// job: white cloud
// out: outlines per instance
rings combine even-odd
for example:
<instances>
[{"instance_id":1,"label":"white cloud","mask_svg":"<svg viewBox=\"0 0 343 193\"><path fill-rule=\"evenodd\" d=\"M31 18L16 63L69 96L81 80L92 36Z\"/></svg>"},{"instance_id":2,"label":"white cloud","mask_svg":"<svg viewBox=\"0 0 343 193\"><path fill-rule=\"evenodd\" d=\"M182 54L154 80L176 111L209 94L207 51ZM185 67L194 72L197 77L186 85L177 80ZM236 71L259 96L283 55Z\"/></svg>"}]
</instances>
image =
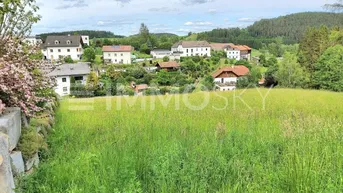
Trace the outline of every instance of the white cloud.
<instances>
[{"instance_id":1,"label":"white cloud","mask_svg":"<svg viewBox=\"0 0 343 193\"><path fill-rule=\"evenodd\" d=\"M215 9L210 9L206 12L213 15L217 13L217 10Z\"/></svg>"},{"instance_id":2,"label":"white cloud","mask_svg":"<svg viewBox=\"0 0 343 193\"><path fill-rule=\"evenodd\" d=\"M210 22L199 21L193 22L189 21L189 22L184 23L184 25L189 26L207 26L214 25Z\"/></svg>"},{"instance_id":3,"label":"white cloud","mask_svg":"<svg viewBox=\"0 0 343 193\"><path fill-rule=\"evenodd\" d=\"M261 18L251 18L245 17L247 18L240 18L239 17L238 22L255 22L261 20Z\"/></svg>"}]
</instances>

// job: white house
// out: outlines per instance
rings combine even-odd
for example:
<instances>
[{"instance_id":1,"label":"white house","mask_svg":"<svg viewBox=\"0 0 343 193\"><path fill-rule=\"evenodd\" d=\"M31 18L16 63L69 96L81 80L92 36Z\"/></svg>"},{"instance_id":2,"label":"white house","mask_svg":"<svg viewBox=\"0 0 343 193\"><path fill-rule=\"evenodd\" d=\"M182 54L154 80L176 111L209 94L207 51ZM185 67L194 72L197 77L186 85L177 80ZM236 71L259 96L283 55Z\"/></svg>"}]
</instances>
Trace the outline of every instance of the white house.
<instances>
[{"instance_id":1,"label":"white house","mask_svg":"<svg viewBox=\"0 0 343 193\"><path fill-rule=\"evenodd\" d=\"M90 73L91 69L88 63L77 63L75 64L63 64L56 67L53 71L48 74L48 76L51 76L56 77L56 82L57 86L55 88L55 92L61 96L71 95L70 94L71 81L71 77L74 77L75 81L79 81L83 84L85 84L87 79L87 77Z\"/></svg>"},{"instance_id":2,"label":"white house","mask_svg":"<svg viewBox=\"0 0 343 193\"><path fill-rule=\"evenodd\" d=\"M165 57L166 56L170 57L171 53L171 51L169 50L157 49L155 49L151 51L151 54L154 59L161 59Z\"/></svg>"},{"instance_id":3,"label":"white house","mask_svg":"<svg viewBox=\"0 0 343 193\"><path fill-rule=\"evenodd\" d=\"M24 38L24 42L28 44L29 45L34 45L41 44L43 43L39 36L28 36Z\"/></svg>"},{"instance_id":4,"label":"white house","mask_svg":"<svg viewBox=\"0 0 343 193\"><path fill-rule=\"evenodd\" d=\"M102 50L103 52L103 58L105 63L110 64L131 64L131 62L133 47L129 45L118 45L116 46L103 46Z\"/></svg>"},{"instance_id":5,"label":"white house","mask_svg":"<svg viewBox=\"0 0 343 193\"><path fill-rule=\"evenodd\" d=\"M233 44L225 47L225 49L227 53L227 57L230 59L242 60L244 59L250 61L251 59L251 48L245 45L233 45Z\"/></svg>"},{"instance_id":6,"label":"white house","mask_svg":"<svg viewBox=\"0 0 343 193\"><path fill-rule=\"evenodd\" d=\"M174 55L175 52L175 54L179 53L181 57L200 56L206 56L210 57L211 55L211 48L210 44L206 41L180 41L172 46L171 50Z\"/></svg>"},{"instance_id":7,"label":"white house","mask_svg":"<svg viewBox=\"0 0 343 193\"><path fill-rule=\"evenodd\" d=\"M77 35L68 36L70 35L66 36L49 36L47 37L43 47L42 52L44 55L45 59L51 60L55 60L62 59L68 56L69 56L74 60L80 60L82 56L83 52L83 42L81 36Z\"/></svg>"},{"instance_id":8,"label":"white house","mask_svg":"<svg viewBox=\"0 0 343 193\"><path fill-rule=\"evenodd\" d=\"M236 89L236 85L238 78L248 75L249 71L250 70L246 67L242 65L238 65L236 66L228 67L224 67L220 69L212 75L212 78L213 76L216 87L221 91L225 91L234 90Z\"/></svg>"},{"instance_id":9,"label":"white house","mask_svg":"<svg viewBox=\"0 0 343 193\"><path fill-rule=\"evenodd\" d=\"M81 37L84 44L89 46L90 44L89 36L83 35Z\"/></svg>"}]
</instances>

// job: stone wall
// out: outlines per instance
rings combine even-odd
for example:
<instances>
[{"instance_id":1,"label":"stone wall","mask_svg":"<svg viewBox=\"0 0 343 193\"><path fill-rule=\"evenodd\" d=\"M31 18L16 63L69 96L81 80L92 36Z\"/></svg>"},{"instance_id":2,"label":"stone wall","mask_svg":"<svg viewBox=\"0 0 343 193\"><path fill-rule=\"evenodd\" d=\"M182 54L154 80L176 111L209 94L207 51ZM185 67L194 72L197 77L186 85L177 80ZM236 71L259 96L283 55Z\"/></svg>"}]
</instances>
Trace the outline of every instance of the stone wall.
<instances>
[{"instance_id":1,"label":"stone wall","mask_svg":"<svg viewBox=\"0 0 343 193\"><path fill-rule=\"evenodd\" d=\"M22 126L26 129L29 125L24 118L24 121L22 125L22 119L23 119L20 108L7 108L5 113L2 115L0 115L0 193L14 193L15 185L15 176L21 176L25 174L25 172L30 173L34 167L38 167L39 161L39 157L38 152L31 156L25 160L23 159L23 155L18 146L19 141L22 133ZM52 128L54 121L54 111L59 103L53 102L47 104L45 108L47 109L44 113L45 116L31 119L32 120L36 119L36 124L31 124L30 127L36 127L37 135L43 136L43 134L39 134L42 129Z\"/></svg>"}]
</instances>

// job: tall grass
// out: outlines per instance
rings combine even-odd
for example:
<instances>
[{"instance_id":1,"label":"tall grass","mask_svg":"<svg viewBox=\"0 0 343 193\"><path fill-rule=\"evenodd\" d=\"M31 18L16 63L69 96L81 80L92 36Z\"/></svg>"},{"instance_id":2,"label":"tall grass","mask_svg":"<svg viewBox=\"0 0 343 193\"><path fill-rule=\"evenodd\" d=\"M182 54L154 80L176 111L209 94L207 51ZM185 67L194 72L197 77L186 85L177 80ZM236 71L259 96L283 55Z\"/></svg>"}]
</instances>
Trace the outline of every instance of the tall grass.
<instances>
[{"instance_id":1,"label":"tall grass","mask_svg":"<svg viewBox=\"0 0 343 193\"><path fill-rule=\"evenodd\" d=\"M341 192L343 185L343 95L338 93L297 90L272 90L266 98L264 109L260 93L253 89L246 92L239 98L234 98L234 92L210 93L210 103L202 110L190 110L182 101L185 96L192 105L201 104L205 93L172 96L168 105L160 101L158 97L120 98L111 98L112 110L106 111L106 98L87 99L64 101L57 113L57 123L49 139L50 155L36 172L22 181L20 187L23 192L172 192ZM71 111L70 106L81 105L94 99L94 111ZM176 110L175 103L181 97L180 108ZM224 110L214 110L226 106L225 98L229 102ZM135 104L127 103L126 99L131 102L137 100ZM266 94L268 90L262 90L262 95ZM119 102L122 109L116 109ZM163 96L164 100L171 96Z\"/></svg>"}]
</instances>

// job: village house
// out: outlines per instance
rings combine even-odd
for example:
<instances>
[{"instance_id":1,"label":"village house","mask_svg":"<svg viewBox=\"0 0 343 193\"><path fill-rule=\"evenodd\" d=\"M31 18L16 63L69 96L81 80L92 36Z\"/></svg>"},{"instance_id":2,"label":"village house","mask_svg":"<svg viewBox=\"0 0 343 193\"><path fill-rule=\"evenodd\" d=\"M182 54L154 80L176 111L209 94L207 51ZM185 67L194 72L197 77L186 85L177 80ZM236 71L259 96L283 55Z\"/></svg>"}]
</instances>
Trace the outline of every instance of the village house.
<instances>
[{"instance_id":1,"label":"village house","mask_svg":"<svg viewBox=\"0 0 343 193\"><path fill-rule=\"evenodd\" d=\"M161 59L165 57L166 56L170 57L171 53L171 51L169 50L159 49L155 49L153 50L152 50L150 54L151 54L154 59Z\"/></svg>"},{"instance_id":2,"label":"village house","mask_svg":"<svg viewBox=\"0 0 343 193\"><path fill-rule=\"evenodd\" d=\"M172 53L175 54L180 54L181 57L200 56L206 56L210 57L211 55L211 48L210 44L206 41L179 41L179 42L173 45L171 49Z\"/></svg>"},{"instance_id":3,"label":"village house","mask_svg":"<svg viewBox=\"0 0 343 193\"><path fill-rule=\"evenodd\" d=\"M225 91L234 90L236 89L236 85L238 78L248 75L249 71L250 70L246 67L242 65L238 65L236 66L228 67L224 67L215 72L212 76L216 85L217 89L218 87L220 91Z\"/></svg>"},{"instance_id":4,"label":"village house","mask_svg":"<svg viewBox=\"0 0 343 193\"><path fill-rule=\"evenodd\" d=\"M132 46L128 45L115 45L113 46L103 46L102 50L103 52L103 58L105 63L108 64L131 64L132 62L132 51L134 50Z\"/></svg>"},{"instance_id":5,"label":"village house","mask_svg":"<svg viewBox=\"0 0 343 193\"><path fill-rule=\"evenodd\" d=\"M23 42L24 42L29 45L35 45L42 44L43 42L39 36L28 36L26 37L25 37Z\"/></svg>"},{"instance_id":6,"label":"village house","mask_svg":"<svg viewBox=\"0 0 343 193\"><path fill-rule=\"evenodd\" d=\"M227 57L230 59L241 60L245 60L250 61L251 59L251 48L245 45L230 45L226 46Z\"/></svg>"},{"instance_id":7,"label":"village house","mask_svg":"<svg viewBox=\"0 0 343 193\"><path fill-rule=\"evenodd\" d=\"M229 43L211 43L210 45L212 50L215 51L225 51L225 52L227 51L227 47L229 46L233 46L235 44Z\"/></svg>"},{"instance_id":8,"label":"village house","mask_svg":"<svg viewBox=\"0 0 343 193\"><path fill-rule=\"evenodd\" d=\"M174 71L179 69L180 67L179 63L178 63L175 61L171 61L167 62L160 62L156 64L157 69L158 71L161 70Z\"/></svg>"},{"instance_id":9,"label":"village house","mask_svg":"<svg viewBox=\"0 0 343 193\"><path fill-rule=\"evenodd\" d=\"M74 64L63 64L56 67L53 71L48 74L48 76L56 77L56 83L55 92L61 96L71 95L70 94L71 78L73 77L75 81L78 81L82 83L82 84L86 84L86 81L87 77L90 73L91 69L88 63L78 63Z\"/></svg>"},{"instance_id":10,"label":"village house","mask_svg":"<svg viewBox=\"0 0 343 193\"><path fill-rule=\"evenodd\" d=\"M55 60L62 59L68 56L69 56L74 60L80 60L83 54L83 41L80 35L68 35L66 36L48 36L43 46L42 52L44 56L45 59L51 60Z\"/></svg>"},{"instance_id":11,"label":"village house","mask_svg":"<svg viewBox=\"0 0 343 193\"><path fill-rule=\"evenodd\" d=\"M85 45L89 46L90 44L89 36L84 35L80 36L82 37L82 40L84 44Z\"/></svg>"},{"instance_id":12,"label":"village house","mask_svg":"<svg viewBox=\"0 0 343 193\"><path fill-rule=\"evenodd\" d=\"M131 87L134 91L136 96L137 95L143 95L143 92L149 88L150 87L146 84L135 85L137 84L134 82L131 83Z\"/></svg>"}]
</instances>

